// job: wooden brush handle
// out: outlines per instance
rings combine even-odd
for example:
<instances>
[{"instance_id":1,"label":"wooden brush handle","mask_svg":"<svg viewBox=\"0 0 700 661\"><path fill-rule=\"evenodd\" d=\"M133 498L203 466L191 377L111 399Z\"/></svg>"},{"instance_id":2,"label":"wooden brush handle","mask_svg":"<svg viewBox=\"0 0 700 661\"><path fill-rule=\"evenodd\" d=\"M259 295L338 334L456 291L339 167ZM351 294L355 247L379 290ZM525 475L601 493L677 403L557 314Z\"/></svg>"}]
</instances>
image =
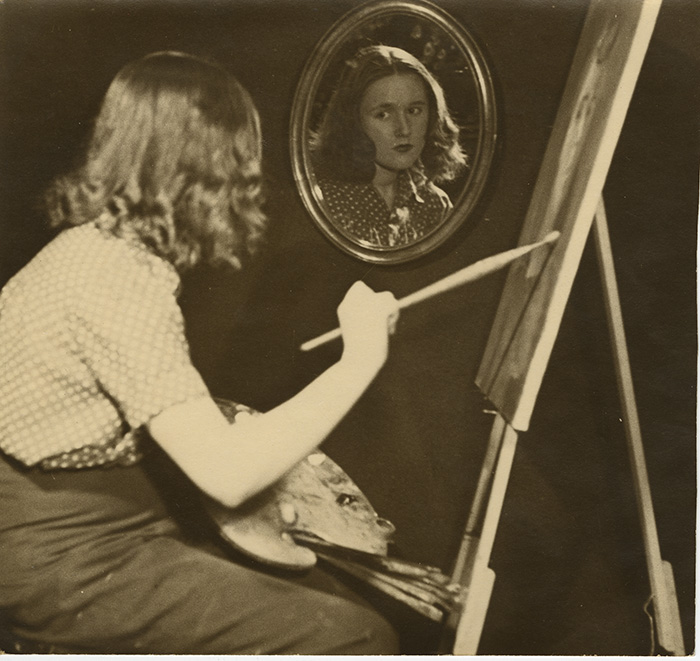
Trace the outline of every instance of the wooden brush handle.
<instances>
[{"instance_id":1,"label":"wooden brush handle","mask_svg":"<svg viewBox=\"0 0 700 661\"><path fill-rule=\"evenodd\" d=\"M554 230L541 241L512 249L480 260L441 279L399 300L399 308L403 309L432 297L481 278L503 268L509 264L539 247L555 242L559 237L560 233ZM341 331L339 327L302 344L300 348L304 351L310 351L328 342L341 337Z\"/></svg>"}]
</instances>

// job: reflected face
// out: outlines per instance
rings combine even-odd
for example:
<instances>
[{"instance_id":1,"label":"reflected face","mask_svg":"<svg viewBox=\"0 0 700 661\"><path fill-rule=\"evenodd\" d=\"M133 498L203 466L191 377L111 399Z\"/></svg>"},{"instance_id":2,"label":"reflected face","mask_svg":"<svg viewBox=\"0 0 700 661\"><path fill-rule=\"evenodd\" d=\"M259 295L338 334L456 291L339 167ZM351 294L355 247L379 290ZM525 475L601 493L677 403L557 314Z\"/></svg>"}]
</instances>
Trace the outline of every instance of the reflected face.
<instances>
[{"instance_id":1,"label":"reflected face","mask_svg":"<svg viewBox=\"0 0 700 661\"><path fill-rule=\"evenodd\" d=\"M365 134L373 141L376 151L375 160L377 164L391 171L405 170L411 167L421 155L425 142L429 116L428 96L425 84L418 74L411 73L402 73L388 76L375 81L367 87L360 103L360 122Z\"/></svg>"}]
</instances>

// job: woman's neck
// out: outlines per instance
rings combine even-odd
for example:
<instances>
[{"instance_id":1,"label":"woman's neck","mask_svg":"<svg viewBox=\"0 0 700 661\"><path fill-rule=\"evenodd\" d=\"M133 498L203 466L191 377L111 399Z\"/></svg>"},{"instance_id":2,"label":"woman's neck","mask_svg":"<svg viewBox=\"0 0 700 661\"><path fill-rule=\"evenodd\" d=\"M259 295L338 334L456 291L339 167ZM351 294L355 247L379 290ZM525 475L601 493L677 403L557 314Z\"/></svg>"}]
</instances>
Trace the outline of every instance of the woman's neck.
<instances>
[{"instance_id":1,"label":"woman's neck","mask_svg":"<svg viewBox=\"0 0 700 661\"><path fill-rule=\"evenodd\" d=\"M393 206L393 203L395 195L396 183L398 175L397 171L387 169L375 163L375 175L372 181L373 186L381 195L390 210Z\"/></svg>"}]
</instances>

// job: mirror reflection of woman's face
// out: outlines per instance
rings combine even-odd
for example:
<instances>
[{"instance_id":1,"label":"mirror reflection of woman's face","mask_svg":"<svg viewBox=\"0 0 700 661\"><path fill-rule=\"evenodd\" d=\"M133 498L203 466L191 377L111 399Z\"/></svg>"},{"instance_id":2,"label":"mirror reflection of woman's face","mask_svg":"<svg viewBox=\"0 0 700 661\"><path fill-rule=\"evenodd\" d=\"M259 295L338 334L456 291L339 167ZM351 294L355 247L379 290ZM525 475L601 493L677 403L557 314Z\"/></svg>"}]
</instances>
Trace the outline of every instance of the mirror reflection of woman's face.
<instances>
[{"instance_id":1,"label":"mirror reflection of woman's face","mask_svg":"<svg viewBox=\"0 0 700 661\"><path fill-rule=\"evenodd\" d=\"M368 86L360 102L360 120L362 128L374 144L376 152L375 160L377 164L391 171L405 170L413 166L420 156L424 147L429 117L428 97L425 83L419 75L414 73L401 73L388 76L375 81Z\"/></svg>"}]
</instances>

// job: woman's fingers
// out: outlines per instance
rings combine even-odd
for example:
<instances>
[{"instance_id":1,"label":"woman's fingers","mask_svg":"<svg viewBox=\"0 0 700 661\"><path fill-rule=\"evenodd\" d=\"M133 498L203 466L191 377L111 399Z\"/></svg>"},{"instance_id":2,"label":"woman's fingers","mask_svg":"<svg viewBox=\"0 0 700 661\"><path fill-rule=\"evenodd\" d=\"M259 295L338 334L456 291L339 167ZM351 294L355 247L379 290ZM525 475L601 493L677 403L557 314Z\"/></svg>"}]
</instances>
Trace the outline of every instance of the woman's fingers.
<instances>
[{"instance_id":1,"label":"woman's fingers","mask_svg":"<svg viewBox=\"0 0 700 661\"><path fill-rule=\"evenodd\" d=\"M358 281L351 286L338 309L338 314L346 352L357 359L378 362L383 362L386 358L388 347L388 336L394 332L399 313L398 303L391 291L375 292L365 284Z\"/></svg>"},{"instance_id":2,"label":"woman's fingers","mask_svg":"<svg viewBox=\"0 0 700 661\"><path fill-rule=\"evenodd\" d=\"M349 289L339 309L339 314L350 314L367 319L385 319L387 323L387 328L395 328L399 315L399 305L394 295L390 291L375 292L363 282L357 280Z\"/></svg>"}]
</instances>

